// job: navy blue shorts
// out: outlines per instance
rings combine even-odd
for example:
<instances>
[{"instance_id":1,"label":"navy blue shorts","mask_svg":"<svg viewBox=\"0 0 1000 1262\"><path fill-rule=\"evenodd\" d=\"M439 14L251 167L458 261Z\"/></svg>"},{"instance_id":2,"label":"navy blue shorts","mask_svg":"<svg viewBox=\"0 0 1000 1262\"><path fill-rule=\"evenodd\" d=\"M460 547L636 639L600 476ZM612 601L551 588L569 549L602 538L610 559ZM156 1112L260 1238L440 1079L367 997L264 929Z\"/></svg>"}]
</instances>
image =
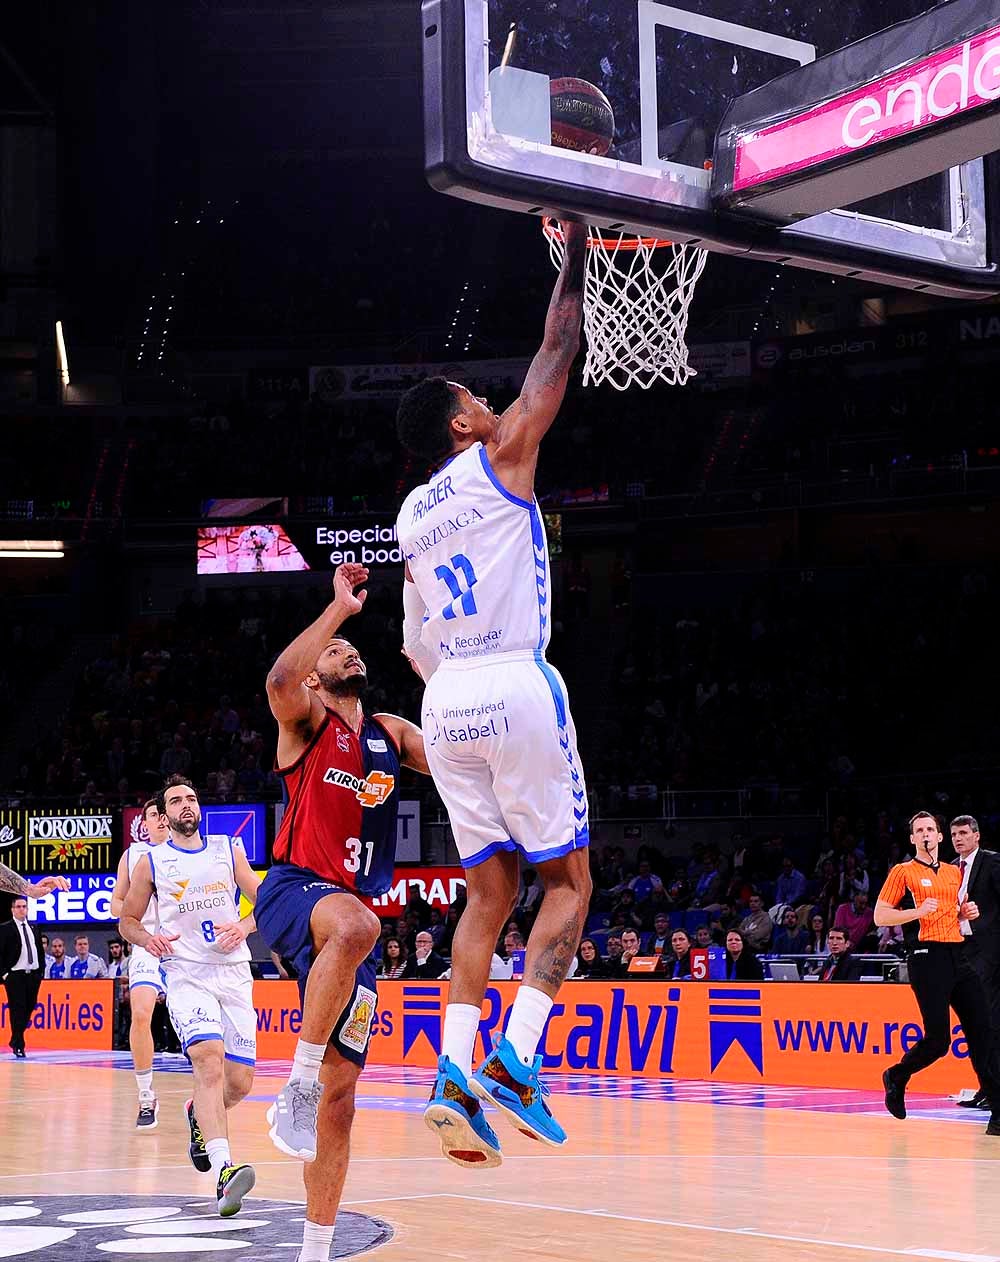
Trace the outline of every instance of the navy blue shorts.
<instances>
[{"instance_id":1,"label":"navy blue shorts","mask_svg":"<svg viewBox=\"0 0 1000 1262\"><path fill-rule=\"evenodd\" d=\"M255 911L257 927L270 949L290 962L296 971L301 1000L303 1004L308 973L314 958L310 926L311 913L316 903L333 894L350 894L346 890L308 870L293 865L279 864L268 870L259 888ZM334 1027L330 1043L347 1060L364 1068L377 1004L377 986L374 960L369 956L356 971L354 992Z\"/></svg>"}]
</instances>

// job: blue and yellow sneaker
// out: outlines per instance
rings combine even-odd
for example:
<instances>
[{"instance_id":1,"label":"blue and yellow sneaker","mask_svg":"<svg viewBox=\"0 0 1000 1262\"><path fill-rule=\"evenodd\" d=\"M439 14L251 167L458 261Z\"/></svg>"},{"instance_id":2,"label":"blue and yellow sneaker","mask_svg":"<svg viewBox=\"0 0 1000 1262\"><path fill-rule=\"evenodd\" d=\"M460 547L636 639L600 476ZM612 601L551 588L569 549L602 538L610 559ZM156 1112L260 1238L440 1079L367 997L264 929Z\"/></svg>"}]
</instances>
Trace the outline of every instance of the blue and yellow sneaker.
<instances>
[{"instance_id":1,"label":"blue and yellow sneaker","mask_svg":"<svg viewBox=\"0 0 1000 1262\"><path fill-rule=\"evenodd\" d=\"M483 1100L490 1100L522 1134L554 1147L560 1146L566 1142L567 1134L553 1116L545 1102L550 1090L539 1078L542 1057L537 1055L530 1067L523 1063L506 1037L501 1036L492 1052L469 1081L469 1090Z\"/></svg>"},{"instance_id":2,"label":"blue and yellow sneaker","mask_svg":"<svg viewBox=\"0 0 1000 1262\"><path fill-rule=\"evenodd\" d=\"M438 1060L438 1072L430 1100L424 1112L425 1125L440 1138L443 1156L461 1167L494 1168L502 1163L502 1155L499 1140L486 1118L479 1101L469 1092L469 1083L462 1072L444 1055Z\"/></svg>"}]
</instances>

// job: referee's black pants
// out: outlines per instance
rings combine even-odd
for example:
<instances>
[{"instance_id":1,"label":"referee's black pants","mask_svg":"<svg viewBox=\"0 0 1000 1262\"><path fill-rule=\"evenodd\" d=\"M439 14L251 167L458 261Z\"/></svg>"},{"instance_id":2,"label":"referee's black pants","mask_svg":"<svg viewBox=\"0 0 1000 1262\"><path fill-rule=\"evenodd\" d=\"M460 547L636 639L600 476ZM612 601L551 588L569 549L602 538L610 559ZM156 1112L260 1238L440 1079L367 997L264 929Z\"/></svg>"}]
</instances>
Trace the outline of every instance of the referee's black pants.
<instances>
[{"instance_id":1,"label":"referee's black pants","mask_svg":"<svg viewBox=\"0 0 1000 1262\"><path fill-rule=\"evenodd\" d=\"M10 1048L23 1051L25 1047L24 1034L29 1024L36 1004L42 977L42 969L9 971L5 979L10 1027Z\"/></svg>"},{"instance_id":2,"label":"referee's black pants","mask_svg":"<svg viewBox=\"0 0 1000 1262\"><path fill-rule=\"evenodd\" d=\"M893 1074L905 1083L913 1075L947 1054L951 1045L951 1024L949 1007L953 1008L961 1023L974 1068L994 1110L1000 1110L1000 1084L997 1080L989 1006L981 979L969 963L962 943L922 943L909 953L909 977L923 1020L924 1035L893 1069Z\"/></svg>"}]
</instances>

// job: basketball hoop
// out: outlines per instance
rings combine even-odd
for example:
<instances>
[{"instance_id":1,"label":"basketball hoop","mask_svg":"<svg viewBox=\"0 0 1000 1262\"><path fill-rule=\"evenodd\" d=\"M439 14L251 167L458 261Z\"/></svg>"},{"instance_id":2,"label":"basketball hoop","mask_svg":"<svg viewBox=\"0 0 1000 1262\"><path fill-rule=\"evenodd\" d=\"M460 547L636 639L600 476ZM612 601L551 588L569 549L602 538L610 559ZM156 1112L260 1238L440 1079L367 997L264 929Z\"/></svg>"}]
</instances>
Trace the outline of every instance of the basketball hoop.
<instances>
[{"instance_id":1,"label":"basketball hoop","mask_svg":"<svg viewBox=\"0 0 1000 1262\"><path fill-rule=\"evenodd\" d=\"M587 344L583 385L597 385L605 382L622 391L634 384L646 389L660 379L670 385L683 385L696 372L689 365L685 338L691 301L708 254L704 250L663 240L621 234L605 236L591 226L588 240L584 300L584 327ZM565 248L558 223L549 217L542 220L552 263L560 269Z\"/></svg>"}]
</instances>

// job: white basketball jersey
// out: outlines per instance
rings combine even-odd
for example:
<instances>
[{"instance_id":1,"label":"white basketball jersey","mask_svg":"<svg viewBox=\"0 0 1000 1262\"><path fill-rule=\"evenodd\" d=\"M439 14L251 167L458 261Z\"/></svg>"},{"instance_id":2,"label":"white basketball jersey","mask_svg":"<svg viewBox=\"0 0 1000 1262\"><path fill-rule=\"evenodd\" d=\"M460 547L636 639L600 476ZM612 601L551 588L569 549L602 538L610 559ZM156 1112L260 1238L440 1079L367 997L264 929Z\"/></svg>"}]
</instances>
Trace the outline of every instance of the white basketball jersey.
<instances>
[{"instance_id":1,"label":"white basketball jersey","mask_svg":"<svg viewBox=\"0 0 1000 1262\"><path fill-rule=\"evenodd\" d=\"M130 881L139 862L145 855L158 848L144 842L133 842L126 851L127 861L127 868ZM158 927L158 918L157 901L155 895L150 898L146 911L140 919L141 926L150 934L156 934Z\"/></svg>"},{"instance_id":2,"label":"white basketball jersey","mask_svg":"<svg viewBox=\"0 0 1000 1262\"><path fill-rule=\"evenodd\" d=\"M550 570L544 524L537 502L520 499L507 491L494 473L484 447L479 442L450 460L429 482L413 491L403 503L397 521L397 538L427 612L421 637L425 646L441 658L488 658L505 652L530 650L544 653L550 638Z\"/></svg>"},{"instance_id":3,"label":"white basketball jersey","mask_svg":"<svg viewBox=\"0 0 1000 1262\"><path fill-rule=\"evenodd\" d=\"M251 952L246 943L229 953L223 953L216 945L215 926L238 919L238 890L236 882L231 838L222 834L203 837L203 847L194 851L186 851L169 842L154 848L150 855L157 895L160 929L167 934L180 934L180 939L172 944L174 957L180 960L204 963L237 963L251 960Z\"/></svg>"}]
</instances>

